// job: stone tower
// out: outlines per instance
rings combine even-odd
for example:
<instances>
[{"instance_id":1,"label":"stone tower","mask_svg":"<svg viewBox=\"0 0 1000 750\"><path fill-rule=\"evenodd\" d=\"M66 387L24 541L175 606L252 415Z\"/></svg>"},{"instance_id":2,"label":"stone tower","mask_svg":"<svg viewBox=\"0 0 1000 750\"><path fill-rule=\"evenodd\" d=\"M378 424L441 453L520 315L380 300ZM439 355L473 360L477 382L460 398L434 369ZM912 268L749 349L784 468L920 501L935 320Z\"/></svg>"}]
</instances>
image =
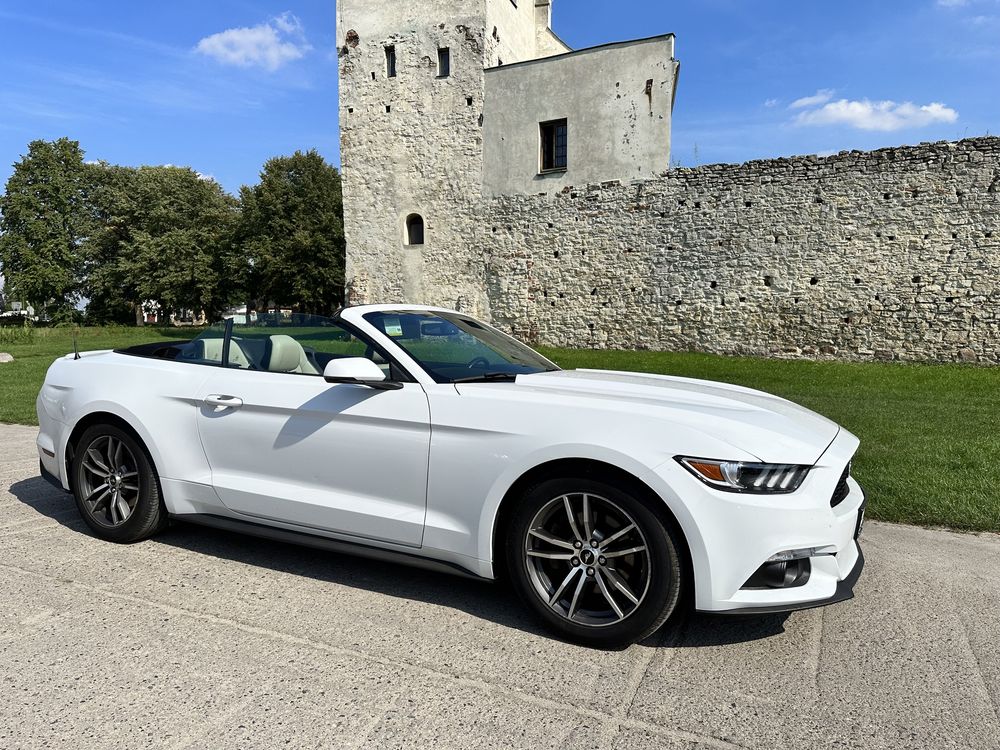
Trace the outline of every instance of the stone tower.
<instances>
[{"instance_id":1,"label":"stone tower","mask_svg":"<svg viewBox=\"0 0 1000 750\"><path fill-rule=\"evenodd\" d=\"M483 217L491 200L518 193L556 192L570 182L654 176L668 167L670 117L677 72L671 36L573 53L551 30L551 0L338 0L337 14L340 79L339 98L349 301L356 302L420 302L446 305L489 316L490 308L485 265L490 239ZM594 133L605 133L608 143L593 144Z\"/></svg>"}]
</instances>

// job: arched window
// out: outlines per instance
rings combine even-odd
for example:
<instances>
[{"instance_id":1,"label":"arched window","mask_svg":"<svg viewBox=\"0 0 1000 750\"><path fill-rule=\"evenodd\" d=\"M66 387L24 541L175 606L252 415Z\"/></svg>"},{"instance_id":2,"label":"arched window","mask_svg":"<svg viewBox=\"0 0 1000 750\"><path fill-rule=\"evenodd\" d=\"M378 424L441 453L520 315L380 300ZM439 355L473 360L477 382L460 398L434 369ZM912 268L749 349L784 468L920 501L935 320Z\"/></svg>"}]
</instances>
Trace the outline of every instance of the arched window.
<instances>
[{"instance_id":1,"label":"arched window","mask_svg":"<svg viewBox=\"0 0 1000 750\"><path fill-rule=\"evenodd\" d=\"M424 245L424 220L422 216L418 214L410 214L406 219L406 245Z\"/></svg>"}]
</instances>

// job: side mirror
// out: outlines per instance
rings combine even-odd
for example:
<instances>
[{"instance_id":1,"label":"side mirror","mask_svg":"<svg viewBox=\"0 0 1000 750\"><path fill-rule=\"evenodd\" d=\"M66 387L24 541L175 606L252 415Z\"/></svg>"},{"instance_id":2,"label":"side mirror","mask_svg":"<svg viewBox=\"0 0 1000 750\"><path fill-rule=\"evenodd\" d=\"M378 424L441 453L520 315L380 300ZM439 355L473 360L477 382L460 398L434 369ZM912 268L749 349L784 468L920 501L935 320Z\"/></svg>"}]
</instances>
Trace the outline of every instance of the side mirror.
<instances>
[{"instance_id":1,"label":"side mirror","mask_svg":"<svg viewBox=\"0 0 1000 750\"><path fill-rule=\"evenodd\" d=\"M342 383L362 385L379 390L396 390L402 388L404 384L386 380L385 375L379 366L370 360L362 357L351 357L331 360L325 367L323 376L327 383Z\"/></svg>"}]
</instances>

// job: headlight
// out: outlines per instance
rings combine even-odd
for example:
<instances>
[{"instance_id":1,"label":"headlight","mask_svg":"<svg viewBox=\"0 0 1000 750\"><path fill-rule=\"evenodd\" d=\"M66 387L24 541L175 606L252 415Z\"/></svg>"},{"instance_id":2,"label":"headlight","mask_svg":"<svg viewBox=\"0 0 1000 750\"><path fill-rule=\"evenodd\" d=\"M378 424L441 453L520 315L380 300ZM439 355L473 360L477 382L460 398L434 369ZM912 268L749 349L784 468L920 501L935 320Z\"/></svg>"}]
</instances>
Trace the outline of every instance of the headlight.
<instances>
[{"instance_id":1,"label":"headlight","mask_svg":"<svg viewBox=\"0 0 1000 750\"><path fill-rule=\"evenodd\" d=\"M811 467L806 465L757 463L734 461L723 461L679 456L675 459L689 471L706 484L725 491L764 494L780 494L793 492L799 488Z\"/></svg>"}]
</instances>

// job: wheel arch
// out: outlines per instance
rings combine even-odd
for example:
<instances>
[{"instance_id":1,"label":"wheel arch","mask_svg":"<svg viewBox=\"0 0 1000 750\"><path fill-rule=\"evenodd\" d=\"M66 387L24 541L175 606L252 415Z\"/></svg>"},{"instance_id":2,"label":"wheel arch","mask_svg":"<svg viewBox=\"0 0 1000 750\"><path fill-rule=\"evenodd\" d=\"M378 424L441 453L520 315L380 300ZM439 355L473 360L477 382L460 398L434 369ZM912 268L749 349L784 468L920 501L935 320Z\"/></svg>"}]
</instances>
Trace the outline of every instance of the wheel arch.
<instances>
[{"instance_id":1,"label":"wheel arch","mask_svg":"<svg viewBox=\"0 0 1000 750\"><path fill-rule=\"evenodd\" d=\"M87 413L78 419L69 434L64 451L64 466L67 478L71 478L71 465L79 439L87 429L98 424L110 424L123 430L135 438L139 444L146 452L155 469L157 465L156 457L152 453L149 442L129 421L122 416L110 411L96 410Z\"/></svg>"},{"instance_id":2,"label":"wheel arch","mask_svg":"<svg viewBox=\"0 0 1000 750\"><path fill-rule=\"evenodd\" d=\"M500 553L516 501L533 486L548 479L564 477L583 477L596 479L624 488L649 501L653 510L675 533L681 547L679 551L684 569L682 573L686 599L693 601L695 580L692 554L689 541L679 520L664 498L645 482L634 474L613 464L590 458L558 458L536 465L519 476L506 491L499 505L495 516L491 538L491 555L494 579L507 579L506 555Z\"/></svg>"}]
</instances>

